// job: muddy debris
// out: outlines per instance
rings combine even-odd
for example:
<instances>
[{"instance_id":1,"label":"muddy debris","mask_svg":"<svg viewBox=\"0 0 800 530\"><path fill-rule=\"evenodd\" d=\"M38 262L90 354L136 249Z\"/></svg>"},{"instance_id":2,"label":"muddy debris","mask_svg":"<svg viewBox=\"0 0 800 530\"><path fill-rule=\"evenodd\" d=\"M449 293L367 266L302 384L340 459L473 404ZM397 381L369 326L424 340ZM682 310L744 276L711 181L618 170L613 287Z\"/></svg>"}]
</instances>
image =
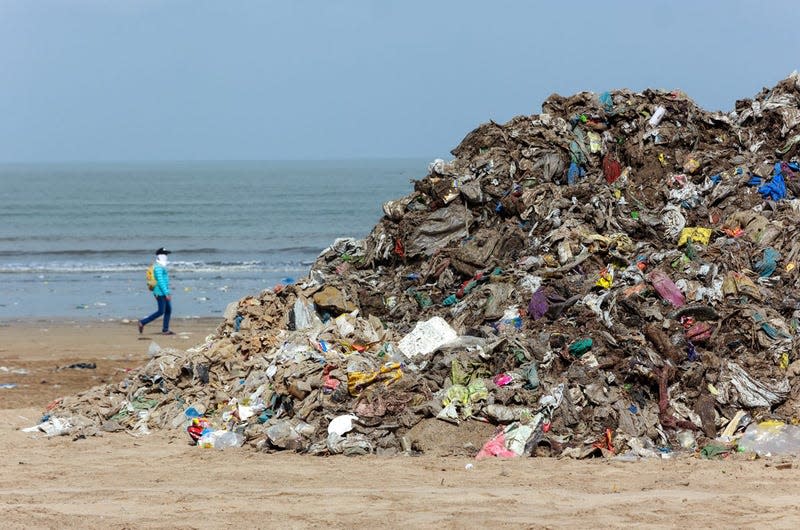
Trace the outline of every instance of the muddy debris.
<instances>
[{"instance_id":1,"label":"muddy debris","mask_svg":"<svg viewBox=\"0 0 800 530\"><path fill-rule=\"evenodd\" d=\"M453 160L434 160L408 196L384 204L384 216L364 240L339 238L320 254L306 278L232 303L215 333L189 351L163 349L120 382L61 399L50 407L48 418L68 419L74 437L124 429L136 435L163 428L187 431L200 446L243 445L262 451L292 450L311 454L468 454L472 456L662 456L678 450L721 455L750 424L765 420L792 423L799 405L798 318L800 314L798 212L800 208L800 78L795 74L735 106L731 113L703 111L682 91L627 90L548 97L539 114L479 125L452 152Z\"/></svg>"}]
</instances>

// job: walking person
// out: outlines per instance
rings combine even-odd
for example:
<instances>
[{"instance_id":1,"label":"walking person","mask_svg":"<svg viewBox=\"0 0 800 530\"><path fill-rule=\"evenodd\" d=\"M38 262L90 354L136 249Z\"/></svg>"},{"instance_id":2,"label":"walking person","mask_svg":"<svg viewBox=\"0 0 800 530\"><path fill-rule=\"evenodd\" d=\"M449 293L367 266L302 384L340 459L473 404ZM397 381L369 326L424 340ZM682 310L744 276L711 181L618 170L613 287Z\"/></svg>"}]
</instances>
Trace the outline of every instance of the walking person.
<instances>
[{"instance_id":1,"label":"walking person","mask_svg":"<svg viewBox=\"0 0 800 530\"><path fill-rule=\"evenodd\" d=\"M152 289L153 295L155 296L158 306L156 311L150 315L138 321L138 329L140 334L142 333L145 325L158 318L163 315L162 334L167 335L174 335L169 326L172 309L171 304L171 295L169 285L169 277L167 269L168 261L167 256L172 252L162 247L156 251L156 259L153 265L153 273L155 284Z\"/></svg>"}]
</instances>

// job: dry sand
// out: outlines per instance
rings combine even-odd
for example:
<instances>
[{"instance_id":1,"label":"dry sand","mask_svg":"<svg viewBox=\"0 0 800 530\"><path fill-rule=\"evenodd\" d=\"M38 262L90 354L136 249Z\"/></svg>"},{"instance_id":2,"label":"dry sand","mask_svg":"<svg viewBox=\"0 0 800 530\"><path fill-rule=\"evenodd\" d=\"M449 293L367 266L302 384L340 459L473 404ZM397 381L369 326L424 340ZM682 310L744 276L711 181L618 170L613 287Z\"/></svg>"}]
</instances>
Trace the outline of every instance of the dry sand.
<instances>
[{"instance_id":1,"label":"dry sand","mask_svg":"<svg viewBox=\"0 0 800 530\"><path fill-rule=\"evenodd\" d=\"M535 458L476 462L464 457L336 457L324 458L287 454L263 454L244 449L217 451L192 448L180 432L163 432L137 438L125 433L74 441L68 437L46 438L18 430L37 423L46 404L56 397L121 378L124 371L145 361L151 338L163 346L190 347L215 330L217 320L177 320L173 328L180 334L169 338L147 332L139 338L134 324L85 322L0 323L0 373L0 383L17 384L15 388L0 388L0 499L2 528L128 528L427 527L431 528L516 527L739 527L798 528L800 519L796 490L800 485L800 460L777 459L710 461L688 458L633 463L560 460ZM96 363L96 369L64 368L75 363Z\"/></svg>"}]
</instances>

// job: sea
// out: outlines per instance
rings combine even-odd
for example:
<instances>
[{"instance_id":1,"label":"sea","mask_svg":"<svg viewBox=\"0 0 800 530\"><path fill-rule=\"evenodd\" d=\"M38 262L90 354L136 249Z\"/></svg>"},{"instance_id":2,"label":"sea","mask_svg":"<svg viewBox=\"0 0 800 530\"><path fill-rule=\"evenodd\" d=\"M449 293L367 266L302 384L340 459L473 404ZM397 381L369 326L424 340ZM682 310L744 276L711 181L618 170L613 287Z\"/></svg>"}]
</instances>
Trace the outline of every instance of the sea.
<instances>
[{"instance_id":1,"label":"sea","mask_svg":"<svg viewBox=\"0 0 800 530\"><path fill-rule=\"evenodd\" d=\"M382 203L411 194L414 181L426 176L428 159L366 159L319 161L251 161L19 164L0 164L0 321L33 319L118 320L141 318L155 310L155 300L146 287L145 272L159 247L169 248L173 317L220 317L229 303L279 285L295 283L307 275L318 254L339 237L365 238L382 217Z\"/></svg>"}]
</instances>

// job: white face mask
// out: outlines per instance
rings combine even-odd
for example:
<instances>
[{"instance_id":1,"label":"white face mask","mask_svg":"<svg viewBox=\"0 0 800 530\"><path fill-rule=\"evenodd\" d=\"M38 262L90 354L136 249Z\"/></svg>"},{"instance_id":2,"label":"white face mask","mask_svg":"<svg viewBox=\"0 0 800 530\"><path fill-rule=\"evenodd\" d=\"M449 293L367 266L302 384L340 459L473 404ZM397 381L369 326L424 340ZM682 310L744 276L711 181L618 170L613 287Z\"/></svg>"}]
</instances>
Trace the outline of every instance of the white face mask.
<instances>
[{"instance_id":1,"label":"white face mask","mask_svg":"<svg viewBox=\"0 0 800 530\"><path fill-rule=\"evenodd\" d=\"M167 256L163 254L159 254L156 258L156 263L163 267L164 267L168 264L168 260Z\"/></svg>"}]
</instances>

